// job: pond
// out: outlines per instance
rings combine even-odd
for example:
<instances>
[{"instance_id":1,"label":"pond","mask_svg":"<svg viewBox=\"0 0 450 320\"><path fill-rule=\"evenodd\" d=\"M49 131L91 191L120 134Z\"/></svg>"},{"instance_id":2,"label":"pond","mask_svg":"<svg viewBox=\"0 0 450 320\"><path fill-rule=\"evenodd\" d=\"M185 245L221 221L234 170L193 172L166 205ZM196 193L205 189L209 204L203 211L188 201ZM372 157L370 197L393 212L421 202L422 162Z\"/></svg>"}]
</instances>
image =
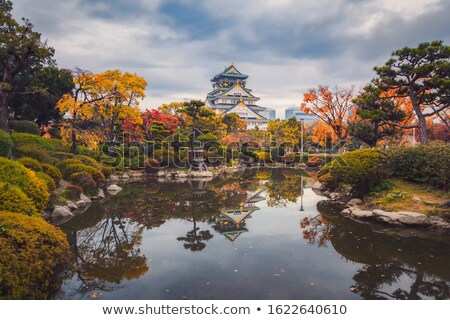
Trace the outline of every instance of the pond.
<instances>
[{"instance_id":1,"label":"pond","mask_svg":"<svg viewBox=\"0 0 450 320\"><path fill-rule=\"evenodd\" d=\"M317 202L326 199L312 192L311 186L314 181L306 172L292 169L246 170L230 177L196 181L162 181L128 182L121 193L94 204L60 227L67 233L73 253L70 269L66 271L61 290L67 299L345 299L448 299L450 283L449 237L413 232L409 230L384 230L383 226L361 224L333 214L333 208Z\"/></svg>"}]
</instances>

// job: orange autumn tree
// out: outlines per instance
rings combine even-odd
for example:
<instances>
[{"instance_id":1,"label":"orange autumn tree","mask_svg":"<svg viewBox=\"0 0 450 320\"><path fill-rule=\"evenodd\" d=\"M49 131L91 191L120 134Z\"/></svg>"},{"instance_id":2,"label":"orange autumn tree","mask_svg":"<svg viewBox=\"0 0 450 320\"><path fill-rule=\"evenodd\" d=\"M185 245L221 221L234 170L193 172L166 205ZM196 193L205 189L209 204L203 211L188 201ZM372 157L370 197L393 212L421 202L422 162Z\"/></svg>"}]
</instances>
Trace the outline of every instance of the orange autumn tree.
<instances>
[{"instance_id":1,"label":"orange autumn tree","mask_svg":"<svg viewBox=\"0 0 450 320\"><path fill-rule=\"evenodd\" d=\"M337 136L333 130L330 126L320 121L317 125L312 128L312 131L310 136L309 137L313 143L322 147L327 147L331 145L333 143L337 142L338 140Z\"/></svg>"},{"instance_id":2,"label":"orange autumn tree","mask_svg":"<svg viewBox=\"0 0 450 320\"><path fill-rule=\"evenodd\" d=\"M332 128L338 140L342 140L346 139L347 133L346 128L347 124L346 123L349 112L353 106L352 102L353 96L353 88L343 88L337 87L330 88L327 86L321 86L317 89L310 89L304 96L303 102L301 104L301 110L307 113L315 114L319 119Z\"/></svg>"},{"instance_id":3,"label":"orange autumn tree","mask_svg":"<svg viewBox=\"0 0 450 320\"><path fill-rule=\"evenodd\" d=\"M99 84L104 81L103 76L80 69L76 69L73 73L73 78L74 88L72 94L65 94L57 103L56 107L61 113L66 115L65 119L61 125L62 136L64 140L71 143L71 152L76 154L78 142L81 142L91 147L96 145L101 138L101 133L97 131L89 125L94 119L96 114L95 109L96 105L102 100L110 98L110 96L99 92Z\"/></svg>"}]
</instances>

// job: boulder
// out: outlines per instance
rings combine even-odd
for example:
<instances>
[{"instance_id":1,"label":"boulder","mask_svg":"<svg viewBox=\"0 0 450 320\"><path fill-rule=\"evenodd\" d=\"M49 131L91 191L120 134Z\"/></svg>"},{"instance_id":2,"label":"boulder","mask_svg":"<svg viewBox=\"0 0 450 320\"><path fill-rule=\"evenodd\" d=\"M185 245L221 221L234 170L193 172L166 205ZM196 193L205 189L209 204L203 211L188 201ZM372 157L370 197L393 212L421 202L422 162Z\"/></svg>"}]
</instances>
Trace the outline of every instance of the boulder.
<instances>
[{"instance_id":1,"label":"boulder","mask_svg":"<svg viewBox=\"0 0 450 320\"><path fill-rule=\"evenodd\" d=\"M188 174L192 177L195 178L212 177L213 177L213 173L210 171L192 171Z\"/></svg>"},{"instance_id":2,"label":"boulder","mask_svg":"<svg viewBox=\"0 0 450 320\"><path fill-rule=\"evenodd\" d=\"M188 174L184 172L180 172L177 174L177 178L187 178L188 176Z\"/></svg>"},{"instance_id":3,"label":"boulder","mask_svg":"<svg viewBox=\"0 0 450 320\"><path fill-rule=\"evenodd\" d=\"M164 171L161 170L157 172L156 175L158 177L164 177L165 175Z\"/></svg>"},{"instance_id":4,"label":"boulder","mask_svg":"<svg viewBox=\"0 0 450 320\"><path fill-rule=\"evenodd\" d=\"M77 207L81 208L86 207L87 203L82 200L80 200L76 202Z\"/></svg>"},{"instance_id":5,"label":"boulder","mask_svg":"<svg viewBox=\"0 0 450 320\"><path fill-rule=\"evenodd\" d=\"M413 197L412 199L413 201L419 203L423 201L418 197Z\"/></svg>"},{"instance_id":6,"label":"boulder","mask_svg":"<svg viewBox=\"0 0 450 320\"><path fill-rule=\"evenodd\" d=\"M105 194L103 190L104 189L98 189L98 192L97 197L101 199L104 199L105 198Z\"/></svg>"},{"instance_id":7,"label":"boulder","mask_svg":"<svg viewBox=\"0 0 450 320\"><path fill-rule=\"evenodd\" d=\"M62 218L73 217L73 214L68 207L64 206L56 206L53 211L51 215L52 218Z\"/></svg>"},{"instance_id":8,"label":"boulder","mask_svg":"<svg viewBox=\"0 0 450 320\"><path fill-rule=\"evenodd\" d=\"M82 200L87 204L93 203L92 202L92 200L84 194L82 192L80 195L80 200Z\"/></svg>"},{"instance_id":9,"label":"boulder","mask_svg":"<svg viewBox=\"0 0 450 320\"><path fill-rule=\"evenodd\" d=\"M114 195L118 193L123 190L122 188L114 184L107 187L107 192L113 195Z\"/></svg>"},{"instance_id":10,"label":"boulder","mask_svg":"<svg viewBox=\"0 0 450 320\"><path fill-rule=\"evenodd\" d=\"M317 181L313 184L312 189L316 189L317 190L322 191L326 190L326 188L321 182Z\"/></svg>"},{"instance_id":11,"label":"boulder","mask_svg":"<svg viewBox=\"0 0 450 320\"><path fill-rule=\"evenodd\" d=\"M125 179L125 180L130 178L130 176L128 174L124 173L121 177L121 179Z\"/></svg>"},{"instance_id":12,"label":"boulder","mask_svg":"<svg viewBox=\"0 0 450 320\"><path fill-rule=\"evenodd\" d=\"M388 212L378 209L372 211L374 219L379 221L391 224L415 225L427 226L431 225L431 221L426 215L414 212Z\"/></svg>"},{"instance_id":13,"label":"boulder","mask_svg":"<svg viewBox=\"0 0 450 320\"><path fill-rule=\"evenodd\" d=\"M111 174L109 177L109 180L112 181L119 181L119 177L118 177L115 175Z\"/></svg>"},{"instance_id":14,"label":"boulder","mask_svg":"<svg viewBox=\"0 0 450 320\"><path fill-rule=\"evenodd\" d=\"M353 206L355 206L363 203L364 202L360 199L358 198L355 198L351 199L348 203L348 205Z\"/></svg>"},{"instance_id":15,"label":"boulder","mask_svg":"<svg viewBox=\"0 0 450 320\"><path fill-rule=\"evenodd\" d=\"M364 210L357 208L353 208L351 212L351 216L357 219L367 219L373 216L373 215L372 211L368 210Z\"/></svg>"},{"instance_id":16,"label":"boulder","mask_svg":"<svg viewBox=\"0 0 450 320\"><path fill-rule=\"evenodd\" d=\"M71 210L75 210L78 209L78 206L73 202L69 200L66 202L66 206Z\"/></svg>"}]
</instances>

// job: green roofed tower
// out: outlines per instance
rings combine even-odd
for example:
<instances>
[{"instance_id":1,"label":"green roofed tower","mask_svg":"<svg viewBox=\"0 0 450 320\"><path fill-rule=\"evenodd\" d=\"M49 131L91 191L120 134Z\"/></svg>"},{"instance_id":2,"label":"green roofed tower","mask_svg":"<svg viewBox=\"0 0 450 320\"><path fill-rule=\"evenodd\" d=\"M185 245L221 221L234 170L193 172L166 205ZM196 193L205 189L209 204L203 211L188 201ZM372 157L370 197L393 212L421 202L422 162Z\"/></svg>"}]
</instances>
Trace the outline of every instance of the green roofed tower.
<instances>
[{"instance_id":1,"label":"green roofed tower","mask_svg":"<svg viewBox=\"0 0 450 320\"><path fill-rule=\"evenodd\" d=\"M213 90L207 95L206 102L206 106L214 111L218 114L237 113L242 120L247 122L247 128L251 129L257 127L264 130L267 126L268 120L264 115L266 108L258 105L257 102L261 99L253 95L252 90L246 87L246 83L248 75L243 74L232 64L211 79L213 86Z\"/></svg>"}]
</instances>

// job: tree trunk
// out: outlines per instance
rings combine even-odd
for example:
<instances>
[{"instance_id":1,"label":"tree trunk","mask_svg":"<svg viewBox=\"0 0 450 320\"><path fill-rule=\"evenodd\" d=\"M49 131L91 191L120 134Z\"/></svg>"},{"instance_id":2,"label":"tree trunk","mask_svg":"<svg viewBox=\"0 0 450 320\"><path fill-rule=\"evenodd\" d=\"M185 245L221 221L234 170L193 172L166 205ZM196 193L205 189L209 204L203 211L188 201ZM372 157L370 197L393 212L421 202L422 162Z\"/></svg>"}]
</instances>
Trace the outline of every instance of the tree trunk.
<instances>
[{"instance_id":1,"label":"tree trunk","mask_svg":"<svg viewBox=\"0 0 450 320\"><path fill-rule=\"evenodd\" d=\"M76 154L77 152L77 144L76 133L74 129L72 129L72 137L71 152L72 154Z\"/></svg>"},{"instance_id":2,"label":"tree trunk","mask_svg":"<svg viewBox=\"0 0 450 320\"><path fill-rule=\"evenodd\" d=\"M0 129L6 132L9 132L9 127L8 122L9 112L8 101L6 93L0 91Z\"/></svg>"},{"instance_id":3,"label":"tree trunk","mask_svg":"<svg viewBox=\"0 0 450 320\"><path fill-rule=\"evenodd\" d=\"M420 135L420 139L422 144L428 144L428 138L426 128L426 121L425 117L422 116L424 115L418 115L419 127Z\"/></svg>"}]
</instances>

